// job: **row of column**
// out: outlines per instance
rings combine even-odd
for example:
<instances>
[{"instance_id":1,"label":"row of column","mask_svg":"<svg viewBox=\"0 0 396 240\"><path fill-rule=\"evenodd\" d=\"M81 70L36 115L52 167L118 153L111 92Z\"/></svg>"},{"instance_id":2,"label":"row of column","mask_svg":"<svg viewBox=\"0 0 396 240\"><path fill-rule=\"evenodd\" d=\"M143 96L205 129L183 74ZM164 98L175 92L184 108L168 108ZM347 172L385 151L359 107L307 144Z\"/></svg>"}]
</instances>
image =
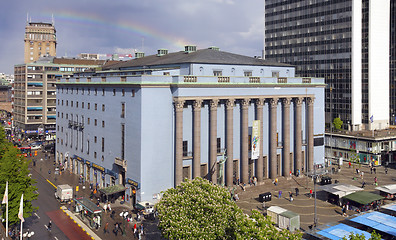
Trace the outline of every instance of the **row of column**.
<instances>
[{"instance_id":1,"label":"row of column","mask_svg":"<svg viewBox=\"0 0 396 240\"><path fill-rule=\"evenodd\" d=\"M291 162L290 155L290 105L292 100L294 103L295 122L294 133L294 141L295 157L295 173L303 168L302 159L302 104L304 97L273 97L269 98L240 98L241 120L241 182L247 183L249 179L248 172L249 161L248 156L248 108L250 103L254 102L256 106L256 120L260 120L260 141L259 156L256 162L256 176L258 181L262 181L265 178L269 177L274 180L277 176L277 108L279 100L282 99L282 136L283 146L282 153L283 161L282 176L288 176L291 170L290 166ZM184 99L175 99L174 103L175 107L175 184L177 185L181 183L183 179L183 116ZM220 99L209 99L209 105L210 109L209 118L209 178L213 183L217 183L217 173L216 169L217 159L217 110ZM225 99L226 115L226 153L227 159L225 169L225 182L227 186L231 186L233 182L233 113L236 99ZM200 177L201 155L201 107L204 100L194 100L193 107L193 145L192 178ZM312 171L314 162L313 159L313 107L314 97L306 97L307 115L307 137L308 141L307 145L308 171ZM269 151L269 176L267 176L267 170L264 177L264 167L268 164L263 162L263 107L266 101L269 103L269 119L270 127L269 138L270 146Z\"/></svg>"}]
</instances>

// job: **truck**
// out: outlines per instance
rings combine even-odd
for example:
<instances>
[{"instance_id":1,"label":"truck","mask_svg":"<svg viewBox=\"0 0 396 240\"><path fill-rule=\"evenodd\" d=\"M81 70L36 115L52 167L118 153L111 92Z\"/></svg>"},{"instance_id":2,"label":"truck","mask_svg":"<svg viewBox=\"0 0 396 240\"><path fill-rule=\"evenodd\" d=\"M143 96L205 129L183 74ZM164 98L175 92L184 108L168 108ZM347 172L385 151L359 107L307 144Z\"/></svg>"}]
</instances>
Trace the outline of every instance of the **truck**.
<instances>
[{"instance_id":1,"label":"truck","mask_svg":"<svg viewBox=\"0 0 396 240\"><path fill-rule=\"evenodd\" d=\"M70 185L66 184L61 184L63 185L58 185L56 190L55 195L56 199L57 199L62 203L66 203L71 200L72 200L73 196L73 189Z\"/></svg>"}]
</instances>

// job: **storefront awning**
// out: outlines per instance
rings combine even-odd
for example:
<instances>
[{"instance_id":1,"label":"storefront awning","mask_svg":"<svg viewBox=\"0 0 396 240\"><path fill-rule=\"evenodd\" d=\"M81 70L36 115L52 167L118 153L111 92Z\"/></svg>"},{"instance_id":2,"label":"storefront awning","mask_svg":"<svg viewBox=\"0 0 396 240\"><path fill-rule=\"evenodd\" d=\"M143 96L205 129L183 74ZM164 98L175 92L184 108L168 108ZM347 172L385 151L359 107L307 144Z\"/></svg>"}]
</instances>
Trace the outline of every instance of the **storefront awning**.
<instances>
[{"instance_id":1,"label":"storefront awning","mask_svg":"<svg viewBox=\"0 0 396 240\"><path fill-rule=\"evenodd\" d=\"M117 193L122 192L126 190L126 187L122 186L124 185L119 184L118 185L114 185L109 187L103 188L99 190L101 193L107 196L110 195Z\"/></svg>"},{"instance_id":2,"label":"storefront awning","mask_svg":"<svg viewBox=\"0 0 396 240\"><path fill-rule=\"evenodd\" d=\"M344 197L343 198L348 200L353 201L360 204L365 205L369 204L375 201L384 199L385 198L377 194L375 194L368 192L360 191L362 192L357 192L347 195Z\"/></svg>"}]
</instances>

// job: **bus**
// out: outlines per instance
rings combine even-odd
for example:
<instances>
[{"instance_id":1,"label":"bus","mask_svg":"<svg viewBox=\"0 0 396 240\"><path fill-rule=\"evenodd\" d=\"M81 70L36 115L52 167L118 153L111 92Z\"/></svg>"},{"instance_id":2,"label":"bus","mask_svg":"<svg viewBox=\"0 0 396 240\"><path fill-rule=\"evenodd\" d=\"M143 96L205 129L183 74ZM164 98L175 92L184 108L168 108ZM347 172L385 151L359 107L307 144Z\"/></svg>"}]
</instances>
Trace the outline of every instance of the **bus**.
<instances>
[{"instance_id":1,"label":"bus","mask_svg":"<svg viewBox=\"0 0 396 240\"><path fill-rule=\"evenodd\" d=\"M25 157L30 156L31 152L31 147L18 147L18 148Z\"/></svg>"}]
</instances>

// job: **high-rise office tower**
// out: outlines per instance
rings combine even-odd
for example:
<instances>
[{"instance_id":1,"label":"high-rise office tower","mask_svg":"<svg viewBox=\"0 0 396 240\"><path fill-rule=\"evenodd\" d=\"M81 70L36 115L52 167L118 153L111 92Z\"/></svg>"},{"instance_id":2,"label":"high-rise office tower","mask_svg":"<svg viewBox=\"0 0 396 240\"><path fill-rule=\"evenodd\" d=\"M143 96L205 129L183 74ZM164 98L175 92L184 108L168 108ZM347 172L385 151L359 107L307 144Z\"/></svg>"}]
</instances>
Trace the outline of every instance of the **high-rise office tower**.
<instances>
[{"instance_id":1,"label":"high-rise office tower","mask_svg":"<svg viewBox=\"0 0 396 240\"><path fill-rule=\"evenodd\" d=\"M326 122L331 123L335 117L340 117L345 127L352 130L367 129L384 129L395 122L392 109L396 107L396 92L393 76L395 71L390 62L390 42L395 43L394 32L390 34L394 26L394 17L391 11L396 4L387 0L265 0L265 58L295 65L297 76L324 77L328 87L326 91Z\"/></svg>"},{"instance_id":2,"label":"high-rise office tower","mask_svg":"<svg viewBox=\"0 0 396 240\"><path fill-rule=\"evenodd\" d=\"M25 29L24 46L25 44L24 59L24 63L30 63L35 61L44 56L56 56L56 46L57 42L56 37L56 31L53 23L41 23L27 22Z\"/></svg>"}]
</instances>

